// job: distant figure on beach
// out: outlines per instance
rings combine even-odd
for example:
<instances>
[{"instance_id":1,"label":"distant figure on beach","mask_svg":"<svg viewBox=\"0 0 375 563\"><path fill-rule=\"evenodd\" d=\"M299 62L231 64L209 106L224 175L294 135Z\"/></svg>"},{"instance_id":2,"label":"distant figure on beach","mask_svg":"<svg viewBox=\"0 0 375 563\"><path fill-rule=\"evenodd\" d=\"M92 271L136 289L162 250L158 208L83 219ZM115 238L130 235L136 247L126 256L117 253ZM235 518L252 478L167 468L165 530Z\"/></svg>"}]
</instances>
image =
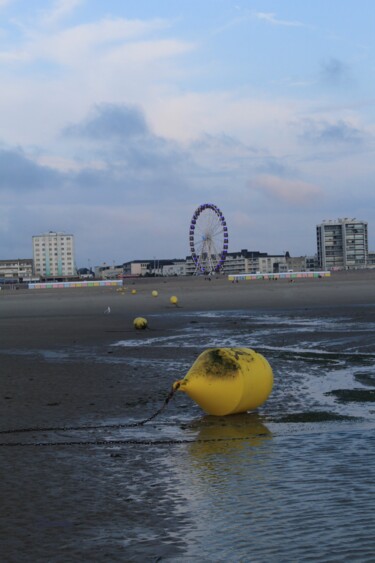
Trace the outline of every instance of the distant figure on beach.
<instances>
[{"instance_id":1,"label":"distant figure on beach","mask_svg":"<svg viewBox=\"0 0 375 563\"><path fill-rule=\"evenodd\" d=\"M111 313L111 309L108 305L108 307L104 312L104 314L110 314Z\"/></svg>"}]
</instances>

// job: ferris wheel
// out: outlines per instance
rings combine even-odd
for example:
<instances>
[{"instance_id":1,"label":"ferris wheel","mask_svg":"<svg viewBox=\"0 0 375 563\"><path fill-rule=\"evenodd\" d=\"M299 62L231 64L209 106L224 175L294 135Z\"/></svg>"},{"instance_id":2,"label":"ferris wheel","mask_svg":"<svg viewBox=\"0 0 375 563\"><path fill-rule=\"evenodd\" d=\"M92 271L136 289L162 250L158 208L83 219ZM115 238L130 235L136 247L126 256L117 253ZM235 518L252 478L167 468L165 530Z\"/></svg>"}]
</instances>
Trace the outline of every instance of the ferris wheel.
<instances>
[{"instance_id":1,"label":"ferris wheel","mask_svg":"<svg viewBox=\"0 0 375 563\"><path fill-rule=\"evenodd\" d=\"M225 219L222 213L218 207L211 203L206 203L199 206L195 211L191 220L189 235L189 239L192 258L196 266L195 274L207 274L218 273L223 267L226 257L228 249L228 231Z\"/></svg>"}]
</instances>

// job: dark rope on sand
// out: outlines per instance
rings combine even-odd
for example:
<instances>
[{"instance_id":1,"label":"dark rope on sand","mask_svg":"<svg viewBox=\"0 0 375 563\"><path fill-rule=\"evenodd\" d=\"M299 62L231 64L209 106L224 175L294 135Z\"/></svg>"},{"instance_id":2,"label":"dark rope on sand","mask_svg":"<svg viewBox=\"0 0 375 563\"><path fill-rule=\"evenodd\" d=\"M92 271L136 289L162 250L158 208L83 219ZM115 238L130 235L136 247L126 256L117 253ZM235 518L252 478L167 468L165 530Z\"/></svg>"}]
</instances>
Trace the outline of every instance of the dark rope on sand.
<instances>
[{"instance_id":1,"label":"dark rope on sand","mask_svg":"<svg viewBox=\"0 0 375 563\"><path fill-rule=\"evenodd\" d=\"M25 428L2 430L1 429L0 434L9 434L33 432L48 432L71 431L79 431L105 429L113 429L132 428L142 426L155 418L162 413L181 384L176 383L166 397L163 404L157 411L147 418L137 422L124 424L103 425L72 427L64 426L66 427L39 427ZM12 444L6 444L0 443L0 446L10 445Z\"/></svg>"},{"instance_id":2,"label":"dark rope on sand","mask_svg":"<svg viewBox=\"0 0 375 563\"><path fill-rule=\"evenodd\" d=\"M105 440L52 442L32 442L28 443L22 442L0 443L0 447L40 447L69 446L104 446L133 445L146 445L148 446L161 445L201 444L206 443L210 443L243 441L247 439L251 439L266 435L261 433L259 434L252 434L246 437L236 437L197 439L180 439L158 440L139 440L135 439L119 440Z\"/></svg>"}]
</instances>

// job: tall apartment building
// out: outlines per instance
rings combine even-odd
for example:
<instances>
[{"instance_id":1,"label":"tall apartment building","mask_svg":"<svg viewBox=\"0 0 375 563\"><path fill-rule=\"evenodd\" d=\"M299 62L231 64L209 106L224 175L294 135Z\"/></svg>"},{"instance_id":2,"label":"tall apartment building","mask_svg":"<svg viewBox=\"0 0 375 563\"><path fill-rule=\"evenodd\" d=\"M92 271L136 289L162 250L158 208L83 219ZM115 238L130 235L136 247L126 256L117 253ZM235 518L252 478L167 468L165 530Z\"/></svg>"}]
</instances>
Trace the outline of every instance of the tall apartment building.
<instances>
[{"instance_id":1,"label":"tall apartment building","mask_svg":"<svg viewBox=\"0 0 375 563\"><path fill-rule=\"evenodd\" d=\"M362 221L352 218L340 218L336 220L330 220L324 221L316 227L317 241L317 251L319 267L324 270L356 269L367 267L368 259L368 233L367 222Z\"/></svg>"},{"instance_id":2,"label":"tall apartment building","mask_svg":"<svg viewBox=\"0 0 375 563\"><path fill-rule=\"evenodd\" d=\"M50 231L49 233L32 237L33 247L34 273L43 278L55 278L72 276L76 274L74 248L74 236L70 234L59 233Z\"/></svg>"}]
</instances>

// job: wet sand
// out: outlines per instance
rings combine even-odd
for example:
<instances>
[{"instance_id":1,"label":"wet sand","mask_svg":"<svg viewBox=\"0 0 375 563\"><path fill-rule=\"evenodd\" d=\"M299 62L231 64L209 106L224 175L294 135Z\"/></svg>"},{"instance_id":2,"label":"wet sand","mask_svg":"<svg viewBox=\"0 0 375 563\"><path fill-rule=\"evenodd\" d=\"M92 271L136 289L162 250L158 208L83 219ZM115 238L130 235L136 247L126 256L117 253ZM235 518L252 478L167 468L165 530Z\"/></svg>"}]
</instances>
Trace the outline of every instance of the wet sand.
<instances>
[{"instance_id":1,"label":"wet sand","mask_svg":"<svg viewBox=\"0 0 375 563\"><path fill-rule=\"evenodd\" d=\"M1 376L0 430L110 424L127 420L142 420L160 408L173 380L182 377L199 352L200 342L183 352L176 362L176 372L163 373L163 361L173 362L179 354L175 347L156 348L146 345L149 338L163 336L199 323L199 311L275 311L304 315L339 316L350 310L350 315L361 320L375 320L375 272L334 273L331 278L305 280L251 281L233 284L226 279L164 279L128 280L126 292L119 292L114 288L0 291ZM4 561L148 561L156 560L158 556L177 560L186 548L181 533L186 517L174 490L173 475L164 454L153 447L142 452L115 449L109 444L103 447L47 448L2 447L0 492L2 498L0 551ZM74 432L32 432L23 434L1 433L1 443L88 439ZM192 407L187 399L179 397L178 405L172 405L169 414L177 420ZM137 315L149 318L149 328L145 331L134 331L133 320ZM105 533L117 518L123 527L108 538ZM118 340L137 340L137 347L113 347ZM131 497L131 486L139 476L144 479L144 492L138 481L136 498ZM161 466L169 477L164 484L159 476ZM177 308L168 301L173 294L180 300ZM128 363L134 356L143 361L143 365ZM127 498L121 496L121 488L127 489ZM155 289L159 292L156 298L150 294Z\"/></svg>"},{"instance_id":2,"label":"wet sand","mask_svg":"<svg viewBox=\"0 0 375 563\"><path fill-rule=\"evenodd\" d=\"M99 420L104 416L121 416L124 412L123 370L122 365L97 363L93 369L92 365L79 361L79 349L95 348L95 354L128 353L110 348L114 341L168 334L191 323L189 314L197 311L238 310L250 311L263 310L302 310L306 315L315 310L329 311L357 307L359 315L373 315L372 307L375 303L375 271L360 272L342 272L323 279L300 279L291 284L289 280L269 281L265 280L247 281L233 284L225 278L209 281L202 278L136 279L125 282L126 291L120 292L113 288L86 288L78 289L2 291L0 295L1 373L2 393L0 399L0 429L58 423L63 420L71 423L83 417ZM76 349L76 362L70 361L68 371L65 362L58 362L58 357L48 357L48 350L59 351ZM126 393L127 401L136 402L142 392L142 381L137 381ZM136 316L149 317L149 328L143 332L135 331L133 321ZM146 358L153 352L147 346L142 349L142 357ZM178 306L171 305L169 300L172 295L178 296ZM157 298L150 295L153 289L158 291ZM134 296L131 292L134 288L137 292ZM109 306L111 313L105 313Z\"/></svg>"}]
</instances>

